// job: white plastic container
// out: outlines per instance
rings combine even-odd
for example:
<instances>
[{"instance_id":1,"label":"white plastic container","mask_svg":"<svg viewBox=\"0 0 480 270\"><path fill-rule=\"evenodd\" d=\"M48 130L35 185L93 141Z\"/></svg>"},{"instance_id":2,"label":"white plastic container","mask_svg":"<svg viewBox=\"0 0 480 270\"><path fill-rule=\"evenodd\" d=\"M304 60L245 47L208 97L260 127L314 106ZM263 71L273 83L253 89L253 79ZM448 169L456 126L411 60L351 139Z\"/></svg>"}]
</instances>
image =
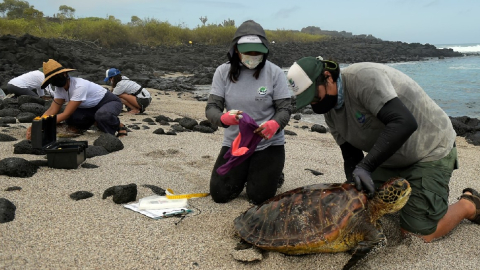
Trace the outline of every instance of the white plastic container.
<instances>
[{"instance_id":1,"label":"white plastic container","mask_svg":"<svg viewBox=\"0 0 480 270\"><path fill-rule=\"evenodd\" d=\"M147 197L146 197L139 200L139 210L156 210L174 208L186 208L188 205L188 200L186 199L169 199L164 196L155 195Z\"/></svg>"}]
</instances>

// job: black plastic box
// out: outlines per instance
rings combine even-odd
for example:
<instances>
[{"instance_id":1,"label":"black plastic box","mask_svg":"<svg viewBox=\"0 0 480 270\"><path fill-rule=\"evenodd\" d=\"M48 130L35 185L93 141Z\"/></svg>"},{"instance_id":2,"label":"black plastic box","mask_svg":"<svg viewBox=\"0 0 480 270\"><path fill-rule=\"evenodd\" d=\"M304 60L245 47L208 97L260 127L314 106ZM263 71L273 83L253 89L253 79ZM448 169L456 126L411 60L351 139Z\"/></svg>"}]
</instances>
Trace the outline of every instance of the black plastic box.
<instances>
[{"instance_id":1,"label":"black plastic box","mask_svg":"<svg viewBox=\"0 0 480 270\"><path fill-rule=\"evenodd\" d=\"M47 155L48 166L53 168L64 169L76 169L80 164L86 160L86 148L88 148L88 141L62 142L56 142L56 115L46 117L38 117L34 119L32 123L31 140L32 148L40 148L44 149Z\"/></svg>"}]
</instances>

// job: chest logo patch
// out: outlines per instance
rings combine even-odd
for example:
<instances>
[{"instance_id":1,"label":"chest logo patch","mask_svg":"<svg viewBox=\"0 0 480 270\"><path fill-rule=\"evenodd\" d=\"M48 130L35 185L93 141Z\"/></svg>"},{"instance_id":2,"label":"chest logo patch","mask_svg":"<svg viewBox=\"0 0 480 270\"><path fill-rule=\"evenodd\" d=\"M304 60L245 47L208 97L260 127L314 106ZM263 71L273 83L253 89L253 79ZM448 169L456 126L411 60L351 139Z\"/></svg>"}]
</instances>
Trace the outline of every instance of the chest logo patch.
<instances>
[{"instance_id":1,"label":"chest logo patch","mask_svg":"<svg viewBox=\"0 0 480 270\"><path fill-rule=\"evenodd\" d=\"M258 89L258 94L262 96L266 95L267 93L267 88L263 86Z\"/></svg>"},{"instance_id":2,"label":"chest logo patch","mask_svg":"<svg viewBox=\"0 0 480 270\"><path fill-rule=\"evenodd\" d=\"M365 115L357 111L355 114L355 118L356 118L358 123L363 124L365 121L366 120Z\"/></svg>"}]
</instances>

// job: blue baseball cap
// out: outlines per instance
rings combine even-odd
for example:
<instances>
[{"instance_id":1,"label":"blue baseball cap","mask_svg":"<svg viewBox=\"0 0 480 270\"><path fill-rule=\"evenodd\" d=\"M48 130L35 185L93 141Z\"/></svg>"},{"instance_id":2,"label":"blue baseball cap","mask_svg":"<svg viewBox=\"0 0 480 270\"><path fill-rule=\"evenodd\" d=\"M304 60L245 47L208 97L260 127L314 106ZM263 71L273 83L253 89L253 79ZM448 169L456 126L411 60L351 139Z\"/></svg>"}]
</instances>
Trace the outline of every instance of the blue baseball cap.
<instances>
[{"instance_id":1,"label":"blue baseball cap","mask_svg":"<svg viewBox=\"0 0 480 270\"><path fill-rule=\"evenodd\" d=\"M106 71L106 79L105 77L104 82L108 82L108 80L112 77L117 76L115 75L121 74L119 70L115 68L111 68L107 70Z\"/></svg>"}]
</instances>

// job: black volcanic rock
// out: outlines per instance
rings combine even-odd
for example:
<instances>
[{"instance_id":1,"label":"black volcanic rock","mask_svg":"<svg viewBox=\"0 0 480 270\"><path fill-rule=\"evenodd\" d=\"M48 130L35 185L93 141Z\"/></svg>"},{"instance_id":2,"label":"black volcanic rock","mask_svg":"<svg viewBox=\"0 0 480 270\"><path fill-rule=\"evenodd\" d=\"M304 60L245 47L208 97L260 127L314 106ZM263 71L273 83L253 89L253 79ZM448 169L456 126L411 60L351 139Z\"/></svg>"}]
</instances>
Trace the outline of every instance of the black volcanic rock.
<instances>
[{"instance_id":1,"label":"black volcanic rock","mask_svg":"<svg viewBox=\"0 0 480 270\"><path fill-rule=\"evenodd\" d=\"M121 150L125 147L124 146L120 139L116 137L113 135L107 133L103 133L93 142L94 146L101 146L104 148L110 153Z\"/></svg>"},{"instance_id":2,"label":"black volcanic rock","mask_svg":"<svg viewBox=\"0 0 480 270\"><path fill-rule=\"evenodd\" d=\"M185 118L180 119L178 123L183 127L189 130L193 130L193 129L198 123L197 121L193 119L188 117L183 117Z\"/></svg>"},{"instance_id":3,"label":"black volcanic rock","mask_svg":"<svg viewBox=\"0 0 480 270\"><path fill-rule=\"evenodd\" d=\"M18 177L25 178L33 176L38 170L38 166L22 158L11 157L0 160L0 175L6 175L12 177Z\"/></svg>"},{"instance_id":4,"label":"black volcanic rock","mask_svg":"<svg viewBox=\"0 0 480 270\"><path fill-rule=\"evenodd\" d=\"M106 155L110 153L105 147L98 145L90 145L86 150L86 157L89 158L93 158L91 157Z\"/></svg>"},{"instance_id":5,"label":"black volcanic rock","mask_svg":"<svg viewBox=\"0 0 480 270\"><path fill-rule=\"evenodd\" d=\"M206 45L202 44L173 46L163 46L151 47L138 44L131 44L120 47L106 48L91 46L84 42L65 39L45 39L27 35L18 37L7 35L0 37L0 58L2 62L0 73L2 88L12 78L33 70L37 70L43 62L51 58L57 60L65 67L77 69L71 72L72 76L80 76L95 83L104 84L104 70L113 66L119 68L124 74L144 87L148 87L170 91L191 91L195 89L194 85L207 85L211 83L216 67L227 61L226 53L229 45ZM384 41L374 38L359 37L333 37L317 42L306 43L292 42L270 44L269 60L281 67L288 67L301 57L322 55L325 59L332 59L342 63L350 63L367 61L384 63L391 62L416 61L429 57L458 57L463 55L450 49L437 49L434 45L426 44ZM190 73L194 76L184 76L173 78L159 77L165 74L174 72Z\"/></svg>"},{"instance_id":6,"label":"black volcanic rock","mask_svg":"<svg viewBox=\"0 0 480 270\"><path fill-rule=\"evenodd\" d=\"M37 103L25 103L19 106L20 111L25 112L29 112L34 114L38 116L41 116L46 111L45 106ZM18 115L17 113L16 117Z\"/></svg>"},{"instance_id":7,"label":"black volcanic rock","mask_svg":"<svg viewBox=\"0 0 480 270\"><path fill-rule=\"evenodd\" d=\"M16 116L17 120L21 123L31 123L33 120L37 115L33 113L29 112L21 112Z\"/></svg>"},{"instance_id":8,"label":"black volcanic rock","mask_svg":"<svg viewBox=\"0 0 480 270\"><path fill-rule=\"evenodd\" d=\"M15 124L17 119L14 117L10 116L6 116L4 117L0 117L0 123L5 124Z\"/></svg>"},{"instance_id":9,"label":"black volcanic rock","mask_svg":"<svg viewBox=\"0 0 480 270\"><path fill-rule=\"evenodd\" d=\"M93 193L86 191L78 191L71 194L70 193L70 198L77 201L80 200L86 199L92 197L93 197Z\"/></svg>"},{"instance_id":10,"label":"black volcanic rock","mask_svg":"<svg viewBox=\"0 0 480 270\"><path fill-rule=\"evenodd\" d=\"M123 185L113 186L105 190L103 194L102 199L105 199L110 196L113 196L113 201L117 204L123 204L131 202L136 200L137 192L137 186L135 183L131 183L133 184Z\"/></svg>"},{"instance_id":11,"label":"black volcanic rock","mask_svg":"<svg viewBox=\"0 0 480 270\"><path fill-rule=\"evenodd\" d=\"M31 141L29 140L23 140L15 144L14 145L14 154L26 154L41 155L45 155L45 151L42 149L38 148L32 148Z\"/></svg>"},{"instance_id":12,"label":"black volcanic rock","mask_svg":"<svg viewBox=\"0 0 480 270\"><path fill-rule=\"evenodd\" d=\"M311 130L313 132L323 133L327 133L327 128L325 126L317 124L313 124L315 125L312 125Z\"/></svg>"},{"instance_id":13,"label":"black volcanic rock","mask_svg":"<svg viewBox=\"0 0 480 270\"><path fill-rule=\"evenodd\" d=\"M15 216L16 206L10 201L4 198L0 198L0 223L4 223L9 222L14 220Z\"/></svg>"},{"instance_id":14,"label":"black volcanic rock","mask_svg":"<svg viewBox=\"0 0 480 270\"><path fill-rule=\"evenodd\" d=\"M21 106L22 104L29 103L34 103L42 105L45 105L45 100L44 100L41 98L36 96L22 95L17 98L18 105Z\"/></svg>"}]
</instances>

